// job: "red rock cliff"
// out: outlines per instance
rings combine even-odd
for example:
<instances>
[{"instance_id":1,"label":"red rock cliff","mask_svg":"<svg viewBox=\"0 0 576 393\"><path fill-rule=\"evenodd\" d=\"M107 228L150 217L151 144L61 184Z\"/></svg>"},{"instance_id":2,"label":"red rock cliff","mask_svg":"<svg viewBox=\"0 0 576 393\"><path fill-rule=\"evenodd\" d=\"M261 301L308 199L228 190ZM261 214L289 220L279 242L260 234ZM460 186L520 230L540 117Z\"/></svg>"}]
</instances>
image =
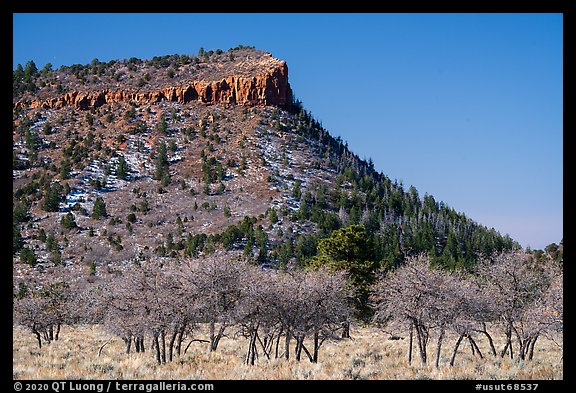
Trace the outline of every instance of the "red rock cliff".
<instances>
[{"instance_id":1,"label":"red rock cliff","mask_svg":"<svg viewBox=\"0 0 576 393\"><path fill-rule=\"evenodd\" d=\"M134 91L120 90L113 91L109 90L86 92L85 93L77 91L67 93L61 96L41 101L32 101L28 106L21 102L16 103L15 106L24 106L35 108L57 109L67 106L73 106L81 110L85 110L99 107L105 104L130 100L139 103L154 103L163 100L185 103L194 101L206 104L229 103L250 106L272 105L288 109L292 101L292 91L288 82L288 69L285 62L281 61L278 66L263 74L250 77L242 76L229 76L218 81L192 81L185 85L161 88L155 91L148 91L138 90Z\"/></svg>"}]
</instances>

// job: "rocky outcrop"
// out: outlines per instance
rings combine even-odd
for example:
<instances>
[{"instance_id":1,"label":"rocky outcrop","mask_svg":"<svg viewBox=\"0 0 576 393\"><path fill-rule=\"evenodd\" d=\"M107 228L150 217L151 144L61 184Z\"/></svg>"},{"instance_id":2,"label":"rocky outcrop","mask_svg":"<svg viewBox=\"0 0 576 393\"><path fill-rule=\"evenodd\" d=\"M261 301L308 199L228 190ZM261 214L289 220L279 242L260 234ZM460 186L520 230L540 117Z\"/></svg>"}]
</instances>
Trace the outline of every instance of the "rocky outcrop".
<instances>
[{"instance_id":1,"label":"rocky outcrop","mask_svg":"<svg viewBox=\"0 0 576 393\"><path fill-rule=\"evenodd\" d=\"M288 69L285 61L280 61L278 66L262 75L256 75L251 77L241 76L229 76L218 81L193 81L183 86L165 87L155 91L142 91L110 90L87 92L76 91L67 93L61 96L41 101L33 101L27 105L23 102L16 103L14 107L21 106L36 108L56 109L68 106L73 106L80 110L85 110L99 107L105 104L124 101L132 101L136 103L154 103L164 100L182 103L186 103L195 101L205 104L227 103L254 106L272 105L288 109L292 101L292 93L288 80Z\"/></svg>"}]
</instances>

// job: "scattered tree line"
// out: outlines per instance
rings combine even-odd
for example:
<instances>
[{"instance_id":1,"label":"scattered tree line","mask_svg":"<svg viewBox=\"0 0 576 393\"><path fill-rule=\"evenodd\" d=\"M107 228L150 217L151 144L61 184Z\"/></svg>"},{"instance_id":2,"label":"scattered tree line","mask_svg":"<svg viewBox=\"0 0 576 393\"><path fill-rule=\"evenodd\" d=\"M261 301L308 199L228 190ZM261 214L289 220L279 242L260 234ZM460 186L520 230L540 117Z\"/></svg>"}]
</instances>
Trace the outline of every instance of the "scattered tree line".
<instances>
[{"instance_id":1,"label":"scattered tree line","mask_svg":"<svg viewBox=\"0 0 576 393\"><path fill-rule=\"evenodd\" d=\"M494 255L478 262L472 275L462 271L449 272L431 266L431 260L424 255L408 258L402 266L380 277L376 284L372 297L376 310L374 320L392 334L402 332L409 336L407 355L408 362L412 363L414 346L416 347L422 364L427 364L429 360L428 345L432 337L436 336L435 366L439 367L442 344L447 333L452 332L457 335L449 362L450 367L454 365L458 351L464 340L468 341L473 355L482 358L486 356L503 357L508 354L512 360L514 355L523 360L533 360L535 344L540 336L548 337L561 346L556 337L563 329L563 276L562 265L550 259L543 263L536 263L524 250ZM476 341L482 338L487 340L490 348L490 354L482 354ZM496 348L492 335L494 331L506 338L503 348ZM488 325L492 330L492 334L488 330Z\"/></svg>"},{"instance_id":2,"label":"scattered tree line","mask_svg":"<svg viewBox=\"0 0 576 393\"><path fill-rule=\"evenodd\" d=\"M207 352L216 351L221 339L229 334L247 338L246 363L254 365L258 357L289 359L292 355L298 361L304 356L311 362L317 362L322 344L328 339L338 339L344 323L350 319L348 304L349 293L343 273L333 273L323 269L282 272L262 269L239 258L231 258L231 254L213 254L207 257L163 264L156 261L134 264L104 279L92 280L74 276L63 268L50 275L42 275L34 280L18 281L14 291L14 322L30 329L37 339L39 347L58 339L61 325L88 324L101 324L110 332L124 340L126 353L150 351L160 365L169 362L185 353L193 343L205 343ZM208 325L209 339L198 338L197 331L200 323Z\"/></svg>"},{"instance_id":3,"label":"scattered tree line","mask_svg":"<svg viewBox=\"0 0 576 393\"><path fill-rule=\"evenodd\" d=\"M191 345L204 345L207 352L216 352L222 338L231 336L246 338L246 364L254 365L259 357L318 361L322 344L327 340L337 340L348 337L350 322L356 319L353 314L355 293L349 285L353 268L340 269L335 266L319 266L281 270L263 269L231 253L216 253L205 257L175 261L148 260L99 277L80 277L62 267L51 272L14 281L14 322L28 328L35 337L39 346L59 339L62 325L99 324L124 341L126 352L151 353L159 364L168 363L185 354ZM537 264L525 251L496 254L479 262L473 275L462 271L449 271L433 266L427 255L409 257L404 264L391 270L380 270L371 287L370 300L376 311L371 321L393 336L408 336L407 362L413 362L415 347L423 365L433 360L437 368L441 363L441 350L448 332L456 333L450 357L444 362L452 366L464 341L469 341L471 352L481 359L490 356L533 360L538 337L545 337L561 345L557 339L563 330L563 280L562 265L552 260ZM481 338L488 341L490 354L482 353L477 343ZM504 347L497 349L493 334L505 337ZM429 355L429 344L434 337L436 341L435 355ZM207 326L208 336L200 335L200 324Z\"/></svg>"}]
</instances>

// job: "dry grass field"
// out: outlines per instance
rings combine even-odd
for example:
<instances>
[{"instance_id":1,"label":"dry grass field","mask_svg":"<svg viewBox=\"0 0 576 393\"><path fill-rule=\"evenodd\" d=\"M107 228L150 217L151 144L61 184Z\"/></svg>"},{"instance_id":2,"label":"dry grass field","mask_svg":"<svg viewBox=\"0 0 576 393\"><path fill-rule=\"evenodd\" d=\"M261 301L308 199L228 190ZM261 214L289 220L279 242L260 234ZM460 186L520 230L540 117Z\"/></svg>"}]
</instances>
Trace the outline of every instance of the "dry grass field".
<instances>
[{"instance_id":1,"label":"dry grass field","mask_svg":"<svg viewBox=\"0 0 576 393\"><path fill-rule=\"evenodd\" d=\"M468 345L461 346L454 368L447 365L456 337L448 336L443 347L440 368L434 368L435 340L432 336L429 346L430 365L422 367L414 347L415 359L410 366L406 359L407 340L389 340L388 335L370 327L352 327L350 340L325 342L321 349L318 364L312 364L305 357L302 361L278 359L268 360L261 355L254 367L243 364L248 341L243 338L225 337L216 352L209 354L205 343L195 342L191 344L186 354L165 365L158 365L151 352L125 354L122 340L114 336L98 356L99 348L112 337L98 327L86 326L72 327L64 326L59 340L39 349L33 335L20 327L13 327L13 379L136 379L196 380L249 379L295 380L322 379L351 380L355 379L378 380L453 379L538 380L563 379L562 351L551 342L543 338L538 341L533 361L525 361L495 358L491 356L485 340L479 339L477 343L485 356L484 360L473 356ZM497 347L501 346L501 340L495 340ZM205 332L199 332L201 338L205 338Z\"/></svg>"}]
</instances>

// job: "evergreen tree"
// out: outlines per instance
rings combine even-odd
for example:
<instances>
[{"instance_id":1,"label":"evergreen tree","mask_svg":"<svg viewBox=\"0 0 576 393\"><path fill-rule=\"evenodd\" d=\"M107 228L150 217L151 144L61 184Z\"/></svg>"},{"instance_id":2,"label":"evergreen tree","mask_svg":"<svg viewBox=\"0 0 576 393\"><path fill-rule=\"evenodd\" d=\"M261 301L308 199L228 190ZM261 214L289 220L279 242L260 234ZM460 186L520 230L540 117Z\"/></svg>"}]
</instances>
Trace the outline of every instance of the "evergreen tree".
<instances>
[{"instance_id":1,"label":"evergreen tree","mask_svg":"<svg viewBox=\"0 0 576 393\"><path fill-rule=\"evenodd\" d=\"M37 263L37 258L33 250L27 247L23 247L20 252L20 259L22 263L25 263L30 265L33 266Z\"/></svg>"},{"instance_id":2,"label":"evergreen tree","mask_svg":"<svg viewBox=\"0 0 576 393\"><path fill-rule=\"evenodd\" d=\"M32 60L31 60L27 62L24 71L24 78L31 78L35 76L38 72L37 66L36 66L34 61Z\"/></svg>"},{"instance_id":3,"label":"evergreen tree","mask_svg":"<svg viewBox=\"0 0 576 393\"><path fill-rule=\"evenodd\" d=\"M177 232L178 236L181 236L183 232L184 228L184 225L182 220L180 216L178 214L176 221L177 228Z\"/></svg>"},{"instance_id":4,"label":"evergreen tree","mask_svg":"<svg viewBox=\"0 0 576 393\"><path fill-rule=\"evenodd\" d=\"M62 255L60 250L58 249L57 249L51 253L50 261L56 266L62 265Z\"/></svg>"},{"instance_id":5,"label":"evergreen tree","mask_svg":"<svg viewBox=\"0 0 576 393\"><path fill-rule=\"evenodd\" d=\"M69 211L66 215L61 218L61 224L66 230L70 230L76 228L77 226L74 215L70 212Z\"/></svg>"},{"instance_id":6,"label":"evergreen tree","mask_svg":"<svg viewBox=\"0 0 576 393\"><path fill-rule=\"evenodd\" d=\"M167 147L163 141L158 147L157 152L157 156L155 162L155 166L156 170L153 178L156 180L162 180L166 178L166 177L170 178L169 171L169 165L167 153Z\"/></svg>"},{"instance_id":7,"label":"evergreen tree","mask_svg":"<svg viewBox=\"0 0 576 393\"><path fill-rule=\"evenodd\" d=\"M295 199L300 200L301 196L301 183L300 181L296 181L294 184L292 192L292 195Z\"/></svg>"},{"instance_id":8,"label":"evergreen tree","mask_svg":"<svg viewBox=\"0 0 576 393\"><path fill-rule=\"evenodd\" d=\"M62 162L60 170L60 174L63 180L64 179L68 179L70 176L70 174L72 167L70 162L66 157Z\"/></svg>"},{"instance_id":9,"label":"evergreen tree","mask_svg":"<svg viewBox=\"0 0 576 393\"><path fill-rule=\"evenodd\" d=\"M53 252L57 250L58 248L58 244L55 237L53 233L51 233L47 236L46 241L46 246L47 250Z\"/></svg>"},{"instance_id":10,"label":"evergreen tree","mask_svg":"<svg viewBox=\"0 0 576 393\"><path fill-rule=\"evenodd\" d=\"M20 229L20 225L14 222L13 225L13 245L12 249L13 255L20 251L22 248L24 243L22 238Z\"/></svg>"},{"instance_id":11,"label":"evergreen tree","mask_svg":"<svg viewBox=\"0 0 576 393\"><path fill-rule=\"evenodd\" d=\"M168 130L168 125L166 120L164 116L163 115L160 122L159 122L157 127L158 131L164 135L166 135Z\"/></svg>"},{"instance_id":12,"label":"evergreen tree","mask_svg":"<svg viewBox=\"0 0 576 393\"><path fill-rule=\"evenodd\" d=\"M274 224L278 222L278 217L275 209L273 208L271 208L269 212L269 218L271 223Z\"/></svg>"},{"instance_id":13,"label":"evergreen tree","mask_svg":"<svg viewBox=\"0 0 576 393\"><path fill-rule=\"evenodd\" d=\"M343 270L347 272L349 279L349 284L355 293L354 301L353 301L356 311L356 316L363 319L371 317L372 311L369 307L369 302L370 287L374 282L376 269L380 266L375 260L374 250L372 242L368 236L364 227L360 225L352 225L348 227L334 231L329 238L320 239L318 243L318 254L310 263L311 267L327 266L332 269L337 270Z\"/></svg>"},{"instance_id":14,"label":"evergreen tree","mask_svg":"<svg viewBox=\"0 0 576 393\"><path fill-rule=\"evenodd\" d=\"M40 228L38 238L40 241L45 243L47 239L47 236L45 230L42 228Z\"/></svg>"},{"instance_id":15,"label":"evergreen tree","mask_svg":"<svg viewBox=\"0 0 576 393\"><path fill-rule=\"evenodd\" d=\"M106 206L104 201L101 196L97 197L94 203L93 209L91 217L98 220L104 218L108 216L106 209Z\"/></svg>"},{"instance_id":16,"label":"evergreen tree","mask_svg":"<svg viewBox=\"0 0 576 393\"><path fill-rule=\"evenodd\" d=\"M288 240L281 243L279 248L278 257L278 261L281 265L286 266L286 265L293 256L294 252L294 248L292 239L288 239Z\"/></svg>"},{"instance_id":17,"label":"evergreen tree","mask_svg":"<svg viewBox=\"0 0 576 393\"><path fill-rule=\"evenodd\" d=\"M42 205L43 209L48 212L57 212L59 209L59 204L63 201L62 188L60 184L57 183L53 185L48 184L45 188L44 199Z\"/></svg>"},{"instance_id":18,"label":"evergreen tree","mask_svg":"<svg viewBox=\"0 0 576 393\"><path fill-rule=\"evenodd\" d=\"M17 203L13 210L13 223L17 224L28 220L29 216L28 208L26 204L22 203Z\"/></svg>"},{"instance_id":19,"label":"evergreen tree","mask_svg":"<svg viewBox=\"0 0 576 393\"><path fill-rule=\"evenodd\" d=\"M116 176L120 179L124 180L128 180L129 172L130 174L130 169L124 157L120 156L118 160L118 162L116 166Z\"/></svg>"}]
</instances>

